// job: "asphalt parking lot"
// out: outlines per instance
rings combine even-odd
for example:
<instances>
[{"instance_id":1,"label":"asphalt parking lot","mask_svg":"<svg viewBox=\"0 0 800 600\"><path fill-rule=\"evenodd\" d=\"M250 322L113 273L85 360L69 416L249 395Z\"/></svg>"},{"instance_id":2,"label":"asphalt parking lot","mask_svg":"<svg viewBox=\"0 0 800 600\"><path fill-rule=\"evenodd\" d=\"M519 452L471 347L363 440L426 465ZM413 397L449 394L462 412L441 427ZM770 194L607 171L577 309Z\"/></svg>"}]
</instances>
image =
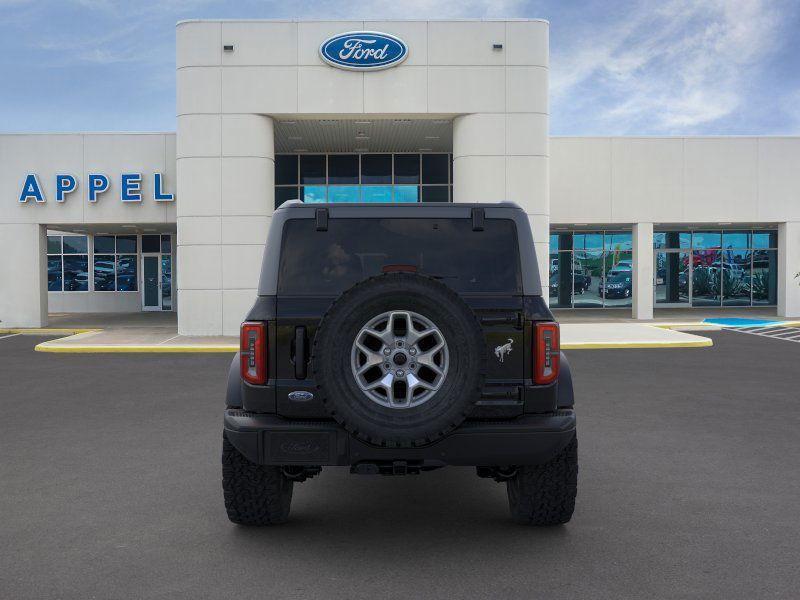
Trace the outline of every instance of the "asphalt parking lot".
<instances>
[{"instance_id":1,"label":"asphalt parking lot","mask_svg":"<svg viewBox=\"0 0 800 600\"><path fill-rule=\"evenodd\" d=\"M534 598L797 598L800 572L800 344L729 332L712 333L713 349L570 351L579 409L580 468L578 500L574 520L564 528L536 529L517 526L509 520L504 487L457 468L406 477L352 476L344 469L326 469L321 476L296 487L291 523L275 528L250 529L233 526L225 517L220 486L221 412L229 355L57 355L32 352L38 337L18 336L0 340L0 598Z\"/></svg>"}]
</instances>

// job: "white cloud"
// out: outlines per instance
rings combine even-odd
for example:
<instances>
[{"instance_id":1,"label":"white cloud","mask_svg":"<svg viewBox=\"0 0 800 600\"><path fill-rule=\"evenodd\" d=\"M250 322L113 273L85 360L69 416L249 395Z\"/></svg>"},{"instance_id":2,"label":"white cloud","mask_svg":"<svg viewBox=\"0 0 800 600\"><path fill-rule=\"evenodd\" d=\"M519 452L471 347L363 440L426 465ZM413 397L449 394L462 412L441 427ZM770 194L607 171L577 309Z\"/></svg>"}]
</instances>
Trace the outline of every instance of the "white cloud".
<instances>
[{"instance_id":1,"label":"white cloud","mask_svg":"<svg viewBox=\"0 0 800 600\"><path fill-rule=\"evenodd\" d=\"M69 30L32 43L38 48L61 53L59 60L63 62L106 64L133 62L155 62L172 52L162 44L153 46L151 33L154 29L167 33L175 22L190 15L199 18L212 18L216 16L212 11L218 3L213 0L153 0L133 3L121 0L72 0L72 4L82 13L104 19L104 26L98 34L77 36ZM270 0L241 5L253 18L290 17L302 19L333 18L337 19L448 18L482 18L512 16L524 10L524 0L373 0L367 3L343 3L339 0L315 0L288 4L279 0Z\"/></svg>"},{"instance_id":2,"label":"white cloud","mask_svg":"<svg viewBox=\"0 0 800 600\"><path fill-rule=\"evenodd\" d=\"M343 3L339 0L323 0L311 2L301 2L293 7L294 15L299 18L341 18L374 19L410 18L414 19L439 18L483 18L512 16L520 14L526 3L522 0L373 0L366 2Z\"/></svg>"},{"instance_id":3,"label":"white cloud","mask_svg":"<svg viewBox=\"0 0 800 600\"><path fill-rule=\"evenodd\" d=\"M710 0L703 2L672 0L653 8L640 4L623 22L610 24L560 53L555 51L552 61L552 92L555 106L566 106L578 96L584 102L592 95L603 108L596 117L609 129L617 133L645 130L664 133L683 132L732 114L747 95L748 77L760 62L776 48L780 40L781 12L773 1L767 0Z\"/></svg>"}]
</instances>

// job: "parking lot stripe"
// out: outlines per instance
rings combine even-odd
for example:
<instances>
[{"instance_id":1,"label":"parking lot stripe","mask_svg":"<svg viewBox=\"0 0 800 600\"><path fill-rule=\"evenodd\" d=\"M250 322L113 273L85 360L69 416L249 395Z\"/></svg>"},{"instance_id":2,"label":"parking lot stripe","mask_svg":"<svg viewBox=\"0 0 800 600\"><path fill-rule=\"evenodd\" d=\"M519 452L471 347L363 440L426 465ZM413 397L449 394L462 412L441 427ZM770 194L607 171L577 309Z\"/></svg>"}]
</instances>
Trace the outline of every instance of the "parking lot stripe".
<instances>
[{"instance_id":1,"label":"parking lot stripe","mask_svg":"<svg viewBox=\"0 0 800 600\"><path fill-rule=\"evenodd\" d=\"M12 334L0 336L0 340L7 338L16 337L14 336L22 335L19 333L14 333Z\"/></svg>"},{"instance_id":2,"label":"parking lot stripe","mask_svg":"<svg viewBox=\"0 0 800 600\"><path fill-rule=\"evenodd\" d=\"M800 328L792 324L789 326L780 326L753 328L730 327L725 329L730 331L781 340L800 343Z\"/></svg>"}]
</instances>

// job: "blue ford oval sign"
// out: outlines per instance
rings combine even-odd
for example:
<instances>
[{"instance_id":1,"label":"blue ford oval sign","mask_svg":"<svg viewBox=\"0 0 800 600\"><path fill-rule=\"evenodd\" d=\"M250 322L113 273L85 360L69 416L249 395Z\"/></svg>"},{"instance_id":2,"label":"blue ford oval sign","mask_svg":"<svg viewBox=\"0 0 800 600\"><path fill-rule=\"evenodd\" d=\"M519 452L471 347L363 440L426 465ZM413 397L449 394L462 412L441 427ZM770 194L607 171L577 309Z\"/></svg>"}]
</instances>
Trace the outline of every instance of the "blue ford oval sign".
<instances>
[{"instance_id":1,"label":"blue ford oval sign","mask_svg":"<svg viewBox=\"0 0 800 600\"><path fill-rule=\"evenodd\" d=\"M377 70L395 66L400 63L407 57L408 47L401 39L389 34L370 31L357 31L339 34L324 41L320 47L320 54L323 60L334 67L353 70Z\"/></svg>"}]
</instances>

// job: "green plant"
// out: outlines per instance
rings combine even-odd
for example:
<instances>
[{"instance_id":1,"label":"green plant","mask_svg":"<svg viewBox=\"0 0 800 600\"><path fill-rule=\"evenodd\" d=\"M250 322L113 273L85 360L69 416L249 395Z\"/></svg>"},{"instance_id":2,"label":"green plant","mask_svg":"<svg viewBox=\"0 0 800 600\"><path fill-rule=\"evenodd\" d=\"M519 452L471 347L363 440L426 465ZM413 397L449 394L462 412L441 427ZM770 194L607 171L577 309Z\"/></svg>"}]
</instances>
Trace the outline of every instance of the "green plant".
<instances>
[{"instance_id":1,"label":"green plant","mask_svg":"<svg viewBox=\"0 0 800 600\"><path fill-rule=\"evenodd\" d=\"M769 299L770 293L770 277L768 271L759 271L753 274L753 300L765 300Z\"/></svg>"},{"instance_id":2,"label":"green plant","mask_svg":"<svg viewBox=\"0 0 800 600\"><path fill-rule=\"evenodd\" d=\"M692 282L692 292L694 296L699 296L714 297L719 295L719 278L716 272L706 267L695 267L693 271Z\"/></svg>"},{"instance_id":3,"label":"green plant","mask_svg":"<svg viewBox=\"0 0 800 600\"><path fill-rule=\"evenodd\" d=\"M722 278L722 284L724 293L727 298L734 298L749 295L749 290L744 280L740 277L734 275L727 271L723 271Z\"/></svg>"}]
</instances>

